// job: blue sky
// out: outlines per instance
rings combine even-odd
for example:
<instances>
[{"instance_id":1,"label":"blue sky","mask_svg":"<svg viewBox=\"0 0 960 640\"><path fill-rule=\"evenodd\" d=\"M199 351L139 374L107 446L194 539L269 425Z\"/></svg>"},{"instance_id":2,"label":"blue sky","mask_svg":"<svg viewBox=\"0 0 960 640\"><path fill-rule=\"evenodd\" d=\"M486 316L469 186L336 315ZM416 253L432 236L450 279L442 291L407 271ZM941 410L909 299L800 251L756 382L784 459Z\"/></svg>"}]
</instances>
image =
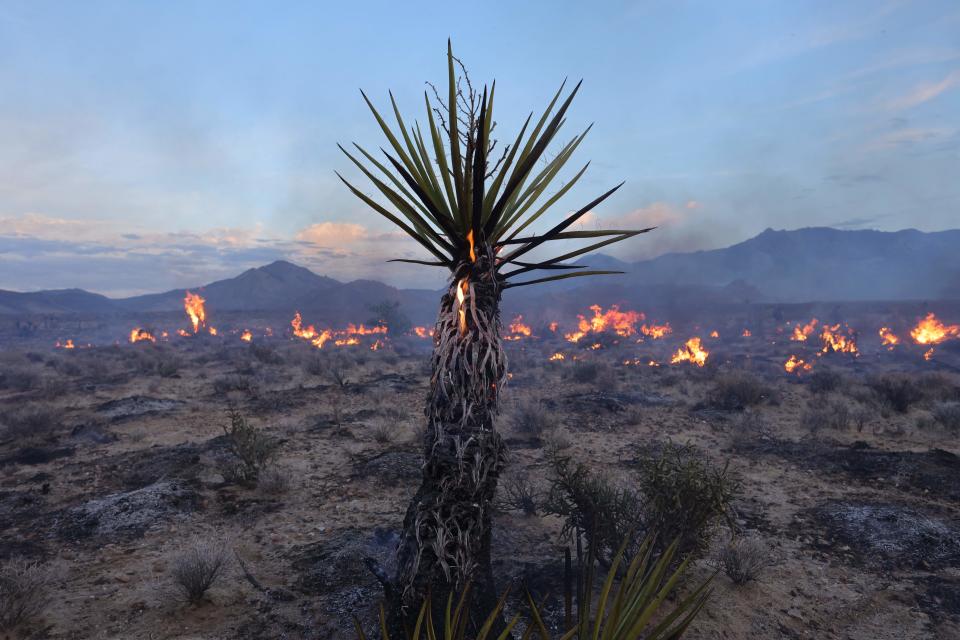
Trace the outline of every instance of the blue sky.
<instances>
[{"instance_id":1,"label":"blue sky","mask_svg":"<svg viewBox=\"0 0 960 640\"><path fill-rule=\"evenodd\" d=\"M115 296L199 284L283 257L339 279L375 278L400 286L438 286L440 274L414 267L385 266L383 260L418 251L343 189L332 171L360 179L336 148L337 141L380 145L378 132L358 93L360 87L382 106L391 88L409 117L422 117L424 80L442 81L448 35L477 83L497 78L498 123L508 138L530 110L541 110L564 77L586 80L566 124L571 130L596 122L578 156L593 163L586 179L558 205L553 220L624 179L627 185L583 223L591 227L656 224L661 228L612 252L631 261L667 252L714 248L744 240L765 229L827 225L852 228L940 230L957 226L960 210L960 6L954 1L487 3L478 18L470 3L433 3L51 2L5 1L0 14L0 288L23 290L77 286Z\"/></svg>"}]
</instances>

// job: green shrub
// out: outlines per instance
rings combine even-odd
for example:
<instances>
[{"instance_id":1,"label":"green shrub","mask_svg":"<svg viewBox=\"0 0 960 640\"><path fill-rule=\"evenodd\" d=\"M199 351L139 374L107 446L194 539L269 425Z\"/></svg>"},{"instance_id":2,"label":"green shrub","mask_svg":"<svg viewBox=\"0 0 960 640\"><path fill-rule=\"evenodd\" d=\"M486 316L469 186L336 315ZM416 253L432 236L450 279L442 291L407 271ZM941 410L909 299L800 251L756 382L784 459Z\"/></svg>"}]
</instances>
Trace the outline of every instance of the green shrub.
<instances>
[{"instance_id":1,"label":"green shrub","mask_svg":"<svg viewBox=\"0 0 960 640\"><path fill-rule=\"evenodd\" d=\"M230 451L235 458L235 462L227 467L224 475L226 479L246 485L255 485L261 472L274 461L278 447L277 441L252 425L237 410L231 410L229 414L230 424L224 427L224 431Z\"/></svg>"},{"instance_id":2,"label":"green shrub","mask_svg":"<svg viewBox=\"0 0 960 640\"><path fill-rule=\"evenodd\" d=\"M731 502L739 492L739 484L729 475L727 464L720 469L698 456L692 447L669 444L665 447L659 456L651 456L640 460L639 488L643 498L643 519L646 530L660 532L661 540L678 540L681 555L701 552L707 547L715 526L723 519L729 519Z\"/></svg>"}]
</instances>

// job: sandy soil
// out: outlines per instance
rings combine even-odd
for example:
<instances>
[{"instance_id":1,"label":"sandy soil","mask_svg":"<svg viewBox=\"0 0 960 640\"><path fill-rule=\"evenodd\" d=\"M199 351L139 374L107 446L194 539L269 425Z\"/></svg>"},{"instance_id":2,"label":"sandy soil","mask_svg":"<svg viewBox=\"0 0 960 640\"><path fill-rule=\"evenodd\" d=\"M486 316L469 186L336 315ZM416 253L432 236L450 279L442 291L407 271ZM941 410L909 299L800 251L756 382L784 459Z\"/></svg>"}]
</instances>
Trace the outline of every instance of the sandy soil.
<instances>
[{"instance_id":1,"label":"sandy soil","mask_svg":"<svg viewBox=\"0 0 960 640\"><path fill-rule=\"evenodd\" d=\"M44 615L8 636L36 638L353 638L351 615L370 620L381 592L361 560L367 555L387 563L407 501L419 482L417 436L428 379L426 343L370 351L363 347L318 352L306 343L279 337L256 345L210 339L66 351L8 351L1 355L8 382L0 393L0 413L6 417L30 407L48 408L50 428L0 441L0 560L18 556L40 560L54 570L52 600ZM525 340L509 344L513 377L505 392L503 429L510 445L510 470L524 470L541 488L547 481L544 441L566 438L572 455L629 484L643 453L667 441L692 445L715 465L728 463L743 485L733 510L736 527L768 544L774 562L756 581L739 588L721 573L711 600L688 638L771 638L916 639L960 637L960 465L958 436L931 418L934 402L960 398L959 354L946 349L938 361L926 363L915 353L866 352L859 358L838 354L817 362L843 376L836 390L813 393L808 376L789 376L782 371L783 348L760 338L717 343L707 367L623 365L625 359L663 355L677 346L608 342L597 351L556 341ZM522 582L557 593L564 541L557 519L504 511L496 515L496 572L503 585ZM290 486L285 491L245 488L223 479L230 456L222 434L230 406L280 441L279 467ZM177 553L199 538L230 549L230 567L201 606L186 605L174 592L170 569ZM740 369L750 370L770 387L764 399L746 410L717 410L707 399L718 378ZM883 371L906 371L926 394L902 414L878 404L865 381ZM523 397L539 398L554 424L541 438L516 431L511 411ZM810 427L810 408L844 406L854 415L846 428ZM714 571L714 555L731 533L720 529L711 552L694 567L693 580ZM593 379L578 383L573 373L584 361L601 364ZM562 348L567 359L550 363L547 356ZM237 556L261 588L244 578Z\"/></svg>"}]
</instances>

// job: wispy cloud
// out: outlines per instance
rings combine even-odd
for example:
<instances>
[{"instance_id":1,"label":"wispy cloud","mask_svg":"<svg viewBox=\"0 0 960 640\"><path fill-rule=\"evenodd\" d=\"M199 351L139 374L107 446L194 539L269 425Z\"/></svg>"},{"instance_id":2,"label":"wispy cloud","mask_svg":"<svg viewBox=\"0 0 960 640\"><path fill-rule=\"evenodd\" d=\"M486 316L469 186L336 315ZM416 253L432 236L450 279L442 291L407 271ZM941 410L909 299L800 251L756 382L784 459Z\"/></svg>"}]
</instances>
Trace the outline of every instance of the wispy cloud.
<instances>
[{"instance_id":1,"label":"wispy cloud","mask_svg":"<svg viewBox=\"0 0 960 640\"><path fill-rule=\"evenodd\" d=\"M900 111L913 108L936 98L942 94L960 85L960 69L955 69L938 82L922 83L915 86L908 92L890 101L886 104L887 109L893 111Z\"/></svg>"}]
</instances>

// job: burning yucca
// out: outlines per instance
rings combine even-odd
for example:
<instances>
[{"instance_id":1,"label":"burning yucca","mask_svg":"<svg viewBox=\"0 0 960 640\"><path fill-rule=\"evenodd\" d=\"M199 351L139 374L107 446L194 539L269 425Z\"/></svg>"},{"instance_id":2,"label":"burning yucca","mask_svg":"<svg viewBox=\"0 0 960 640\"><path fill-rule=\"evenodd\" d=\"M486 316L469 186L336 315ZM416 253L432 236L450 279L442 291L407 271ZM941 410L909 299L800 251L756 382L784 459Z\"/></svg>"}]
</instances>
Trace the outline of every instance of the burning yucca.
<instances>
[{"instance_id":1,"label":"burning yucca","mask_svg":"<svg viewBox=\"0 0 960 640\"><path fill-rule=\"evenodd\" d=\"M490 545L492 503L504 457L504 446L494 424L501 388L508 377L501 333L500 302L504 289L561 279L613 272L587 270L568 262L591 251L648 230L569 230L573 225L620 187L614 187L545 231L534 235L532 225L575 185L586 170L586 165L548 197L543 197L586 135L586 131L573 137L548 158L544 154L565 122L567 111L580 84L558 105L563 86L537 121L528 118L513 142L491 157L498 143L492 139L495 84L476 93L465 74L457 78L457 62L448 44L447 60L448 90L445 102L424 93L426 125L407 126L391 94L391 108L397 124L393 129L363 94L389 144L382 161L358 145L341 149L385 199L378 202L340 176L352 193L415 240L430 256L426 259L402 259L398 261L446 268L451 273L448 290L441 300L435 333L422 485L409 507L397 556L397 569L388 586L390 625L400 632L402 612L416 611L429 591L439 596L473 582L477 611L494 605ZM529 261L529 254L553 241L594 240L585 247L545 259ZM525 280L521 278L541 269L563 273ZM614 327L630 336L634 328Z\"/></svg>"}]
</instances>

